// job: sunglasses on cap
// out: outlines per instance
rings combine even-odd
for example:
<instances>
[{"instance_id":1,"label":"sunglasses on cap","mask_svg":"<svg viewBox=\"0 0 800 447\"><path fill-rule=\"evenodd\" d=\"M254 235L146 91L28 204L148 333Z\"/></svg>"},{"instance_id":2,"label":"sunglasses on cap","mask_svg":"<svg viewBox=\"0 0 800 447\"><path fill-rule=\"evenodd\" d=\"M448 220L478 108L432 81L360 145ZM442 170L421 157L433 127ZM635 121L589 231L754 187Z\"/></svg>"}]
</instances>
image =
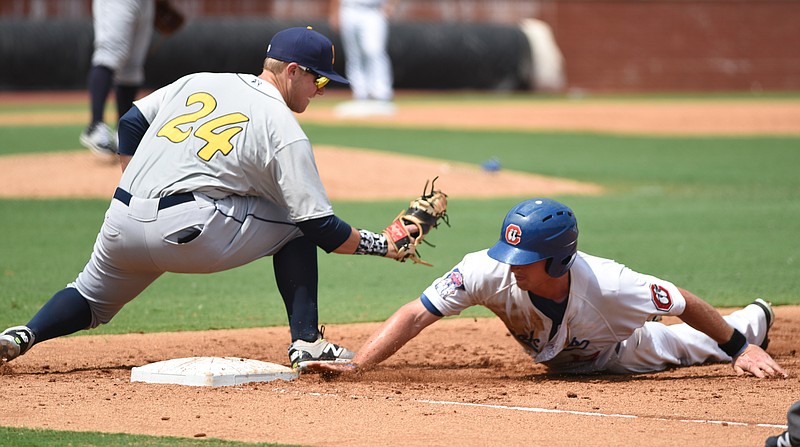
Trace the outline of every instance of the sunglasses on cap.
<instances>
[{"instance_id":1,"label":"sunglasses on cap","mask_svg":"<svg viewBox=\"0 0 800 447\"><path fill-rule=\"evenodd\" d=\"M298 64L298 67L304 71L311 74L315 76L314 82L317 89L321 89L325 87L331 80L327 77L323 76L316 73L312 70L308 68Z\"/></svg>"}]
</instances>

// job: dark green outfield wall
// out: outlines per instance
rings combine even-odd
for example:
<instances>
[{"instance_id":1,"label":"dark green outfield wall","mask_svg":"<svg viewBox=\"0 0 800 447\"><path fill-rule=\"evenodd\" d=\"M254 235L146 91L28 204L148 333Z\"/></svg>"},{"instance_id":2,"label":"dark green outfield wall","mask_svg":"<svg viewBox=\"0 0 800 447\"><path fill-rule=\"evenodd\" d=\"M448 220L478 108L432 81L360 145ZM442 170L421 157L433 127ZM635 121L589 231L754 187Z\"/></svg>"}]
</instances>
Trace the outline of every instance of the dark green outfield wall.
<instances>
[{"instance_id":1,"label":"dark green outfield wall","mask_svg":"<svg viewBox=\"0 0 800 447\"><path fill-rule=\"evenodd\" d=\"M399 89L491 89L512 90L531 88L531 52L527 39L518 27L505 25L452 23L442 24L405 22L391 24L389 50L395 74L395 86ZM0 19L0 90L84 89L91 58L93 33L90 19L56 20L20 20ZM300 23L243 18L205 19L191 20L184 29L170 38L155 35L146 67L147 88L157 88L186 74L201 71L260 72L268 41L274 33L286 27L305 25ZM331 33L327 23L310 23L322 33L332 37L337 50L336 70L344 73L344 54L338 36Z\"/></svg>"}]
</instances>

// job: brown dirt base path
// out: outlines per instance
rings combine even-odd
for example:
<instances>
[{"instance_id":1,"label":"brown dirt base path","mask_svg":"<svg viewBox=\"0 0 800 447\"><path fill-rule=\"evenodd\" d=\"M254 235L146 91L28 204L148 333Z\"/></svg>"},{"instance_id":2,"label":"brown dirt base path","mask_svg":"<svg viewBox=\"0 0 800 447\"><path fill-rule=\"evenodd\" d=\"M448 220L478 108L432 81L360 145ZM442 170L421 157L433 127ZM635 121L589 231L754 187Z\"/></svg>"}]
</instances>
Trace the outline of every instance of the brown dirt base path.
<instances>
[{"instance_id":1,"label":"brown dirt base path","mask_svg":"<svg viewBox=\"0 0 800 447\"><path fill-rule=\"evenodd\" d=\"M800 332L800 307L778 306L768 352L792 374L791 378L762 380L736 376L728 364L713 364L632 376L593 375L572 377L548 375L542 366L532 364L497 319L446 319L430 327L377 369L359 377L327 382L316 375L304 375L298 380L213 388L130 383L130 368L170 358L198 356L234 356L286 364L287 328L271 328L142 335L138 334L69 337L45 342L0 370L4 406L15 410L0 412L0 425L82 431L114 432L327 446L486 446L537 445L762 446L765 438L785 430L787 406L800 396L800 360L796 351ZM326 332L338 342L351 347L360 346L379 323L352 325L330 325Z\"/></svg>"}]
</instances>

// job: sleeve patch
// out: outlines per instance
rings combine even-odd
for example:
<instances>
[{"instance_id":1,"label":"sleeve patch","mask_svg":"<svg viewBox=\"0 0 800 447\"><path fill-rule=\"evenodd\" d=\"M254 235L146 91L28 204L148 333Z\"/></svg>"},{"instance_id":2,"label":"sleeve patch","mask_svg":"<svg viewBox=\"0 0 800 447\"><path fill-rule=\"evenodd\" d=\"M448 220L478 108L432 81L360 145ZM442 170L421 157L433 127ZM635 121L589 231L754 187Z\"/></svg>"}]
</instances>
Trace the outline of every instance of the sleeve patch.
<instances>
[{"instance_id":1,"label":"sleeve patch","mask_svg":"<svg viewBox=\"0 0 800 447\"><path fill-rule=\"evenodd\" d=\"M673 306L673 301L668 290L667 289L656 284L652 284L650 288L651 292L651 297L653 302L657 309L661 311L666 312L670 311Z\"/></svg>"},{"instance_id":2,"label":"sleeve patch","mask_svg":"<svg viewBox=\"0 0 800 447\"><path fill-rule=\"evenodd\" d=\"M440 297L444 298L455 294L457 290L465 290L463 276L460 271L456 268L435 283L435 288Z\"/></svg>"}]
</instances>

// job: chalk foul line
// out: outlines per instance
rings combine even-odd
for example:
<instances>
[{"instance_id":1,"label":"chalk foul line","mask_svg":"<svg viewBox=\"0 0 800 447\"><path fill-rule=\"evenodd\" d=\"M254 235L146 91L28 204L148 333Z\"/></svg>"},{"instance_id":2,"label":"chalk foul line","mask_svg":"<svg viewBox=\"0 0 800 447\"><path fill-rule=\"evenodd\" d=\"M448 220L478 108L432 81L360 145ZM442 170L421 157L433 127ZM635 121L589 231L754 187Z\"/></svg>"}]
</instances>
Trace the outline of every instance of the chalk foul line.
<instances>
[{"instance_id":1,"label":"chalk foul line","mask_svg":"<svg viewBox=\"0 0 800 447\"><path fill-rule=\"evenodd\" d=\"M725 421L698 419L674 419L623 414L611 414L592 412L569 410L550 409L531 407L508 406L502 405L471 403L465 402L443 401L416 399L417 402L438 405L444 405L463 406L487 408L504 410L521 411L539 413L549 413L566 414L596 417L604 417L634 419L646 419L662 421L673 421L685 423L713 424L733 426L756 427L761 427L781 429L788 429L787 425L759 423L749 423L730 421Z\"/></svg>"},{"instance_id":2,"label":"chalk foul line","mask_svg":"<svg viewBox=\"0 0 800 447\"><path fill-rule=\"evenodd\" d=\"M492 404L484 404L464 402L431 400L423 399L410 399L416 402L434 405L444 405L468 407L475 407L493 409L539 413L568 414L581 416L632 419L641 419L672 422L721 425L728 426L751 427L771 428L785 430L789 429L787 425L762 423L752 423L729 421L698 419L676 419L613 413L609 414L604 413L531 407L511 406ZM324 397L340 397L337 393L301 392L301 394ZM370 399L370 396L349 396L352 398L359 398ZM274 391L285 393L285 389L274 389Z\"/></svg>"}]
</instances>

